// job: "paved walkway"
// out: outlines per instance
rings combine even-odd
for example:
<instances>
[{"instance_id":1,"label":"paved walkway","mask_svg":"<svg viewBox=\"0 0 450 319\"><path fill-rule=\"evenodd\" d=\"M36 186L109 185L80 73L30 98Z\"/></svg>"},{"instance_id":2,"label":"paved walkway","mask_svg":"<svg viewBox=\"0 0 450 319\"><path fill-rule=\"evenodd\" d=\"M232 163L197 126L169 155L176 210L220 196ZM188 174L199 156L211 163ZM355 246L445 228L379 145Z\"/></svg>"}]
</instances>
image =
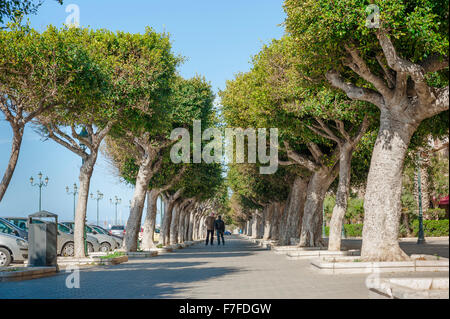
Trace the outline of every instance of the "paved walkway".
<instances>
[{"instance_id":1,"label":"paved walkway","mask_svg":"<svg viewBox=\"0 0 450 319\"><path fill-rule=\"evenodd\" d=\"M365 285L366 275L327 275L319 273L311 267L308 260L290 261L284 256L260 248L246 240L234 235L226 237L226 246L206 246L199 244L166 255L145 259L132 259L127 263L115 266L99 266L80 269L80 288L67 289L65 285L67 274L62 270L60 274L51 277L19 282L0 283L0 299L5 298L217 298L230 299L253 298L261 299L270 298L368 298L368 291ZM445 273L395 274L395 276L449 276Z\"/></svg>"}]
</instances>

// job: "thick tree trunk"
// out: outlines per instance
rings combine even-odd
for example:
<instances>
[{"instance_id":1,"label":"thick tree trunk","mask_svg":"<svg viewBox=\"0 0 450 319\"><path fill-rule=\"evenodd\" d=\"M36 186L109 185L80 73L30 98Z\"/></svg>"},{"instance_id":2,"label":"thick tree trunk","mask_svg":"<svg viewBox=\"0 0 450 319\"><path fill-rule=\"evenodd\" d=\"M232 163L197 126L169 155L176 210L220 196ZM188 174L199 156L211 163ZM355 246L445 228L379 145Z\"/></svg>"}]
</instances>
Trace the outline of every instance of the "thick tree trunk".
<instances>
[{"instance_id":1,"label":"thick tree trunk","mask_svg":"<svg viewBox=\"0 0 450 319\"><path fill-rule=\"evenodd\" d=\"M147 251L156 247L154 240L154 234L156 222L157 208L157 201L159 194L159 189L153 189L147 192L147 212L146 217L144 222L142 244L142 250Z\"/></svg>"},{"instance_id":2,"label":"thick tree trunk","mask_svg":"<svg viewBox=\"0 0 450 319\"><path fill-rule=\"evenodd\" d=\"M84 233L86 217L86 211L88 199L89 194L90 182L94 168L97 158L97 152L92 152L82 165L80 169L79 180L79 187L78 200L76 205L74 227L74 257L79 258L85 257L85 252Z\"/></svg>"},{"instance_id":3,"label":"thick tree trunk","mask_svg":"<svg viewBox=\"0 0 450 319\"><path fill-rule=\"evenodd\" d=\"M274 203L271 203L264 208L264 216L263 235L263 239L266 240L270 239L273 219Z\"/></svg>"},{"instance_id":4,"label":"thick tree trunk","mask_svg":"<svg viewBox=\"0 0 450 319\"><path fill-rule=\"evenodd\" d=\"M257 208L252 214L252 225L251 230L252 234L251 237L256 239L257 237L258 239L258 230L259 216Z\"/></svg>"},{"instance_id":5,"label":"thick tree trunk","mask_svg":"<svg viewBox=\"0 0 450 319\"><path fill-rule=\"evenodd\" d=\"M192 211L189 215L189 223L187 235L187 241L193 241L193 236L194 230L193 232L195 225L195 211Z\"/></svg>"},{"instance_id":6,"label":"thick tree trunk","mask_svg":"<svg viewBox=\"0 0 450 319\"><path fill-rule=\"evenodd\" d=\"M321 238L322 239L323 203L324 197L330 186L336 177L336 171L332 168L324 167L315 172L307 186L306 197L306 201L303 214L299 246L302 247L318 247L323 245Z\"/></svg>"},{"instance_id":7,"label":"thick tree trunk","mask_svg":"<svg viewBox=\"0 0 450 319\"><path fill-rule=\"evenodd\" d=\"M335 251L339 251L341 248L341 239L343 219L344 219L347 208L347 204L350 188L350 184L351 164L353 148L347 144L342 146L340 150L339 171L339 179L338 188L336 194L336 203L333 209L332 215L330 223L329 237L328 250Z\"/></svg>"},{"instance_id":8,"label":"thick tree trunk","mask_svg":"<svg viewBox=\"0 0 450 319\"><path fill-rule=\"evenodd\" d=\"M123 248L128 252L133 252L137 251L138 239L140 229L146 194L148 189L149 182L153 174L151 167L152 160L149 156L145 161L140 167L137 175L135 188L133 196L131 203L130 213L127 222L126 227L126 231L123 242Z\"/></svg>"},{"instance_id":9,"label":"thick tree trunk","mask_svg":"<svg viewBox=\"0 0 450 319\"><path fill-rule=\"evenodd\" d=\"M410 258L400 249L398 241L399 229L399 221L401 210L401 199L402 177L404 160L411 137L418 125L406 123L406 119L397 116L394 118L400 118L403 122L395 120L385 111L381 111L380 128L372 155L370 168L368 176L364 207L365 212L361 256L365 261L393 261L406 260Z\"/></svg>"},{"instance_id":10,"label":"thick tree trunk","mask_svg":"<svg viewBox=\"0 0 450 319\"><path fill-rule=\"evenodd\" d=\"M300 236L301 219L304 208L306 197L306 190L308 186L308 179L297 176L295 179L290 192L287 204L284 211L286 220L283 224L283 229L280 229L279 245L289 245L292 238L299 238Z\"/></svg>"},{"instance_id":11,"label":"thick tree trunk","mask_svg":"<svg viewBox=\"0 0 450 319\"><path fill-rule=\"evenodd\" d=\"M168 199L165 204L165 208L164 217L161 229L160 236L163 246L169 244L170 240L170 227L172 220L172 213L175 202L176 201L172 200Z\"/></svg>"},{"instance_id":12,"label":"thick tree trunk","mask_svg":"<svg viewBox=\"0 0 450 319\"><path fill-rule=\"evenodd\" d=\"M15 169L18 159L22 142L23 136L23 128L19 128L17 129L13 129L13 135L11 151L9 160L8 165L3 176L0 186L0 202L1 202L7 189Z\"/></svg>"},{"instance_id":13,"label":"thick tree trunk","mask_svg":"<svg viewBox=\"0 0 450 319\"><path fill-rule=\"evenodd\" d=\"M272 216L272 220L271 239L274 240L278 240L280 237L280 229L279 231L280 220L282 217L284 209L285 203L274 203Z\"/></svg>"},{"instance_id":14,"label":"thick tree trunk","mask_svg":"<svg viewBox=\"0 0 450 319\"><path fill-rule=\"evenodd\" d=\"M170 227L169 244L172 245L178 243L178 228L180 220L180 215L181 213L180 208L180 204L178 201L173 207Z\"/></svg>"}]
</instances>

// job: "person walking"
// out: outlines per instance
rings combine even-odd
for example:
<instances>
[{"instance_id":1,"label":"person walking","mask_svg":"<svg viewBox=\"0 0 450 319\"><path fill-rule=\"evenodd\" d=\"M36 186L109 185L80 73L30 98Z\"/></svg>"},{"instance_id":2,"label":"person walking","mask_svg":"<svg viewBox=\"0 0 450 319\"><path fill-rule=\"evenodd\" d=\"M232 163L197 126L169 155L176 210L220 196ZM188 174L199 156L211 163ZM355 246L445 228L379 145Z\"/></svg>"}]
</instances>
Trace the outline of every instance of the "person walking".
<instances>
[{"instance_id":1,"label":"person walking","mask_svg":"<svg viewBox=\"0 0 450 319\"><path fill-rule=\"evenodd\" d=\"M215 222L215 229L216 229L218 245L220 245L220 237L222 240L222 244L225 245L224 238L225 225L220 215L219 215L217 220Z\"/></svg>"},{"instance_id":2,"label":"person walking","mask_svg":"<svg viewBox=\"0 0 450 319\"><path fill-rule=\"evenodd\" d=\"M211 213L210 216L207 217L205 222L207 230L206 245L208 245L209 241L209 237L210 239L210 244L213 245L214 233L215 224L215 220L214 213Z\"/></svg>"}]
</instances>

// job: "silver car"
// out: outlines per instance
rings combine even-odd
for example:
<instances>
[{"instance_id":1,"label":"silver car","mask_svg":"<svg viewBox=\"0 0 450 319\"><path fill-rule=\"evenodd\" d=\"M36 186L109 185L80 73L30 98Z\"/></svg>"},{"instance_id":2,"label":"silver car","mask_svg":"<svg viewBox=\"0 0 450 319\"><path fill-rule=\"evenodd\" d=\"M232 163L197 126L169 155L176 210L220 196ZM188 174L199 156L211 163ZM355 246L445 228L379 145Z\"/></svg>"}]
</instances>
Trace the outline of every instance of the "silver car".
<instances>
[{"instance_id":1,"label":"silver car","mask_svg":"<svg viewBox=\"0 0 450 319\"><path fill-rule=\"evenodd\" d=\"M28 242L20 237L5 233L0 232L0 266L6 267L12 262L22 262L28 259Z\"/></svg>"},{"instance_id":2,"label":"silver car","mask_svg":"<svg viewBox=\"0 0 450 319\"><path fill-rule=\"evenodd\" d=\"M58 241L57 246L58 254L65 257L69 257L74 255L74 236L72 230L67 226L58 222ZM100 245L98 239L92 236L88 235L86 237L87 245L87 249L88 253L91 252L96 252L100 251Z\"/></svg>"},{"instance_id":3,"label":"silver car","mask_svg":"<svg viewBox=\"0 0 450 319\"><path fill-rule=\"evenodd\" d=\"M69 257L74 255L74 236L70 228L58 222L57 250L57 254L65 257ZM22 229L28 232L27 218L23 217L6 217L5 219L9 221L13 224ZM96 238L88 235L87 238L87 248L88 252L98 252L100 248L100 244ZM32 222L37 223L43 223L45 222L36 219Z\"/></svg>"},{"instance_id":4,"label":"silver car","mask_svg":"<svg viewBox=\"0 0 450 319\"><path fill-rule=\"evenodd\" d=\"M118 236L110 234L107 230L99 226L95 225L88 225L92 228L99 234L108 236L113 239L116 245L112 247L115 249L121 248L122 244L122 238L121 238Z\"/></svg>"}]
</instances>

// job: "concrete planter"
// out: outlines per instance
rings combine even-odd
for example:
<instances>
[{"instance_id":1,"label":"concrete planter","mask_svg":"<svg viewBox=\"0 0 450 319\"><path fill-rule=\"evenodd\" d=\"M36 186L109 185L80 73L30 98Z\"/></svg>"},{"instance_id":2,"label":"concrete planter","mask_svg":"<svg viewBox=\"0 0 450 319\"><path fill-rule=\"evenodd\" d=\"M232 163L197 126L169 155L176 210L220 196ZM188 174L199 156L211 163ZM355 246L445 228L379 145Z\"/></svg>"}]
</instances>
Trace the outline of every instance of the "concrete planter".
<instances>
[{"instance_id":1,"label":"concrete planter","mask_svg":"<svg viewBox=\"0 0 450 319\"><path fill-rule=\"evenodd\" d=\"M359 256L361 251L357 250L339 251L317 250L298 250L296 251L288 252L287 255L287 259L290 260L299 260L319 257L328 256Z\"/></svg>"},{"instance_id":2,"label":"concrete planter","mask_svg":"<svg viewBox=\"0 0 450 319\"><path fill-rule=\"evenodd\" d=\"M399 278L379 279L375 278L367 282L369 289L369 298L372 299L449 299L449 277L446 278Z\"/></svg>"},{"instance_id":3,"label":"concrete planter","mask_svg":"<svg viewBox=\"0 0 450 319\"><path fill-rule=\"evenodd\" d=\"M45 277L55 275L58 271L57 267L20 267L20 270L12 271L0 271L0 282L15 281L27 280Z\"/></svg>"},{"instance_id":4,"label":"concrete planter","mask_svg":"<svg viewBox=\"0 0 450 319\"><path fill-rule=\"evenodd\" d=\"M399 272L445 271L449 271L449 260L446 258L427 255L411 255L411 261L379 262L360 262L358 258L354 256L332 257L320 257L317 259L312 261L311 264L323 273L332 274L343 274L366 273Z\"/></svg>"},{"instance_id":5,"label":"concrete planter","mask_svg":"<svg viewBox=\"0 0 450 319\"><path fill-rule=\"evenodd\" d=\"M129 259L136 258L146 258L153 257L158 255L158 253L159 252L150 250L150 251L131 252L127 252L126 255L127 255Z\"/></svg>"}]
</instances>

